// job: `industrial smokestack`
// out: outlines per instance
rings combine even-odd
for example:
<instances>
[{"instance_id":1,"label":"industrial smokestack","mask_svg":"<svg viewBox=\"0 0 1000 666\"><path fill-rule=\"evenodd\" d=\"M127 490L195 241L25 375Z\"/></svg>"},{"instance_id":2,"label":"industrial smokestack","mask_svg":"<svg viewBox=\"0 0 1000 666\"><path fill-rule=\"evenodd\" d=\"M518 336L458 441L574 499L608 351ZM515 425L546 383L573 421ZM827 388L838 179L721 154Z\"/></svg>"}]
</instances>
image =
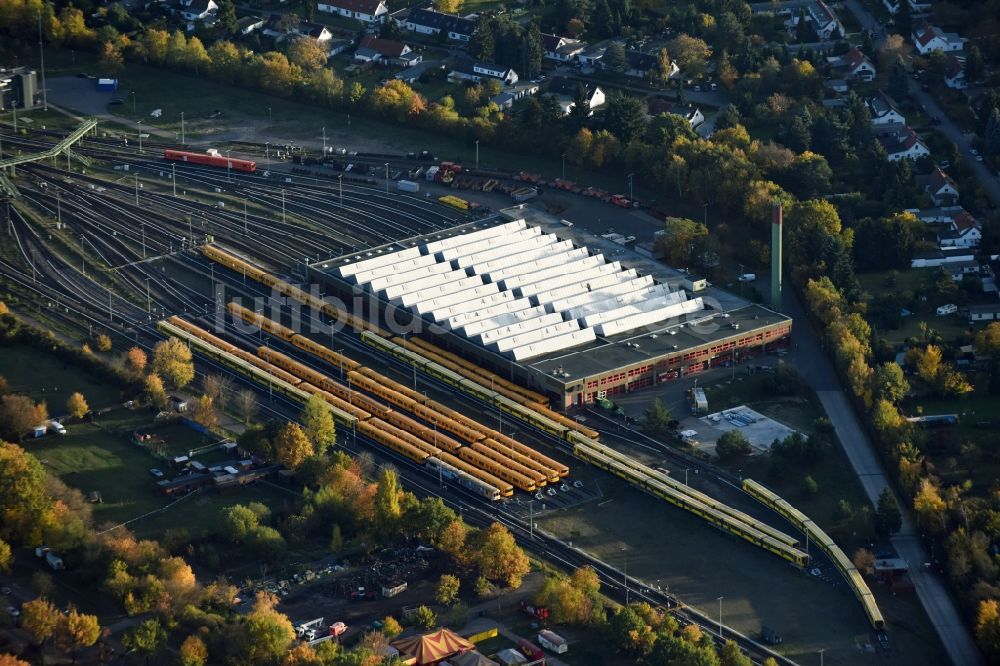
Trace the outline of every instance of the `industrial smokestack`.
<instances>
[{"instance_id":1,"label":"industrial smokestack","mask_svg":"<svg viewBox=\"0 0 1000 666\"><path fill-rule=\"evenodd\" d=\"M782 205L777 202L773 204L771 244L771 305L774 310L779 310L781 306L782 280L782 230L783 214Z\"/></svg>"}]
</instances>

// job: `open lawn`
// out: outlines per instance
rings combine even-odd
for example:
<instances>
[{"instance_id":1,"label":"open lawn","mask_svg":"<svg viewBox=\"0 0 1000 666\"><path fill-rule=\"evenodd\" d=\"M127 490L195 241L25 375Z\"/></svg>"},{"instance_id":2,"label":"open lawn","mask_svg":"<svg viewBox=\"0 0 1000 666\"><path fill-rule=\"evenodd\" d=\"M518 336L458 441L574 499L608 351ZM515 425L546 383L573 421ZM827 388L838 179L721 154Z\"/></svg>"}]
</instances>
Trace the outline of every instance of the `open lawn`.
<instances>
[{"instance_id":1,"label":"open lawn","mask_svg":"<svg viewBox=\"0 0 1000 666\"><path fill-rule=\"evenodd\" d=\"M77 367L64 362L52 355L44 353L28 345L0 346L0 376L6 377L12 392L23 393L37 401L43 400L47 402L50 415L59 416L66 413L65 404L71 394L78 391L84 395L91 409L99 409L119 403L122 397L118 388L99 382Z\"/></svg>"}]
</instances>

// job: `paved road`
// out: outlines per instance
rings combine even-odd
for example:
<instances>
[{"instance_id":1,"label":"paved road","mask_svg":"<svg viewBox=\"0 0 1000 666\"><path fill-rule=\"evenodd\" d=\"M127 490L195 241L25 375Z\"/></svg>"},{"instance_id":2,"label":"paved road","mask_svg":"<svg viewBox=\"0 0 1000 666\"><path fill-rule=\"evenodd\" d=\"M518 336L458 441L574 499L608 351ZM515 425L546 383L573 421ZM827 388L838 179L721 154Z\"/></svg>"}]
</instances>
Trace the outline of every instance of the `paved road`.
<instances>
[{"instance_id":1,"label":"paved road","mask_svg":"<svg viewBox=\"0 0 1000 666\"><path fill-rule=\"evenodd\" d=\"M791 289L785 289L783 296L783 311L796 321L795 341L797 347L790 358L797 367L810 369L805 375L819 398L869 499L875 503L884 488L889 487L884 470L871 442L838 383L831 363L806 324L806 316L800 302ZM908 515L904 511L902 529L891 541L898 554L910 564L910 572L918 597L952 661L957 666L969 666L982 663L981 656L951 597L940 579L934 574L925 571L921 564L929 559Z\"/></svg>"}]
</instances>

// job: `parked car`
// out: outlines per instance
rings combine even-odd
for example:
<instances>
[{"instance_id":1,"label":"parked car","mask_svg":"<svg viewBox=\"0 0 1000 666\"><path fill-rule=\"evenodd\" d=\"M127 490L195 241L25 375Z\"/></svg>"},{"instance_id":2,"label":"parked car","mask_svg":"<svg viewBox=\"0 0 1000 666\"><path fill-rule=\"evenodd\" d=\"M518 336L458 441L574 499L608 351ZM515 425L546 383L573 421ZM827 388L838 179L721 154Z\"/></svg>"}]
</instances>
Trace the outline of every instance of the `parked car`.
<instances>
[{"instance_id":1,"label":"parked car","mask_svg":"<svg viewBox=\"0 0 1000 666\"><path fill-rule=\"evenodd\" d=\"M162 478L164 477L164 473L160 470L156 468L152 468L149 470L151 475L156 478Z\"/></svg>"}]
</instances>

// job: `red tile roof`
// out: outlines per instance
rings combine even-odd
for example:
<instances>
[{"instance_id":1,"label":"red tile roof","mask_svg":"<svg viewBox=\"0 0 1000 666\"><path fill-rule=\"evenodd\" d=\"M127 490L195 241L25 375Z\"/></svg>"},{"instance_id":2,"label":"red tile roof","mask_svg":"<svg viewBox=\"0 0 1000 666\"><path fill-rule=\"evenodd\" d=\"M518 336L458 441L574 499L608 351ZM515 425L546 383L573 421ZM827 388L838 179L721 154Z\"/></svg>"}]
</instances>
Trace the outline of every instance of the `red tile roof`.
<instances>
[{"instance_id":1,"label":"red tile roof","mask_svg":"<svg viewBox=\"0 0 1000 666\"><path fill-rule=\"evenodd\" d=\"M376 51L385 57L394 58L398 58L403 54L407 47L403 42L392 40L379 38L372 36L365 36L359 44L359 48L367 48Z\"/></svg>"},{"instance_id":2,"label":"red tile roof","mask_svg":"<svg viewBox=\"0 0 1000 666\"><path fill-rule=\"evenodd\" d=\"M937 167L930 175L927 180L927 190L931 193L938 193L946 186L951 186L957 193L958 189L956 183L943 171Z\"/></svg>"}]
</instances>

